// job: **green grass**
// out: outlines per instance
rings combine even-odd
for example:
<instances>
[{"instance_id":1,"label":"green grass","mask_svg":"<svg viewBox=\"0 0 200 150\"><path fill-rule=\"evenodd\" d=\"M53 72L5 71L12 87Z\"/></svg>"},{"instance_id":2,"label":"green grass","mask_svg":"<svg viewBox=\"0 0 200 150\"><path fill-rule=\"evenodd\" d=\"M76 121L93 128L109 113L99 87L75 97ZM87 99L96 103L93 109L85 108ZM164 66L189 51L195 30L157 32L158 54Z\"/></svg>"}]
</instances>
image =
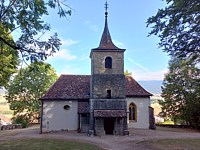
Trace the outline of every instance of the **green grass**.
<instances>
[{"instance_id":1,"label":"green grass","mask_svg":"<svg viewBox=\"0 0 200 150\"><path fill-rule=\"evenodd\" d=\"M170 139L154 140L146 141L142 144L148 145L147 146L152 148L150 149L163 150L180 150L184 149L185 150L185 149L194 150L200 149L200 139L191 139L187 138L189 139Z\"/></svg>"},{"instance_id":2,"label":"green grass","mask_svg":"<svg viewBox=\"0 0 200 150\"><path fill-rule=\"evenodd\" d=\"M103 150L102 148L98 147L95 145L90 144L86 143L71 141L58 140L50 139L19 139L21 140L7 141L0 141L0 150L37 150Z\"/></svg>"},{"instance_id":3,"label":"green grass","mask_svg":"<svg viewBox=\"0 0 200 150\"><path fill-rule=\"evenodd\" d=\"M189 133L200 133L200 130L189 128L177 128L163 127L156 126L156 130L159 131L167 131L174 132Z\"/></svg>"},{"instance_id":4,"label":"green grass","mask_svg":"<svg viewBox=\"0 0 200 150\"><path fill-rule=\"evenodd\" d=\"M166 120L166 121L161 124L163 124L174 125L174 122L169 120Z\"/></svg>"}]
</instances>

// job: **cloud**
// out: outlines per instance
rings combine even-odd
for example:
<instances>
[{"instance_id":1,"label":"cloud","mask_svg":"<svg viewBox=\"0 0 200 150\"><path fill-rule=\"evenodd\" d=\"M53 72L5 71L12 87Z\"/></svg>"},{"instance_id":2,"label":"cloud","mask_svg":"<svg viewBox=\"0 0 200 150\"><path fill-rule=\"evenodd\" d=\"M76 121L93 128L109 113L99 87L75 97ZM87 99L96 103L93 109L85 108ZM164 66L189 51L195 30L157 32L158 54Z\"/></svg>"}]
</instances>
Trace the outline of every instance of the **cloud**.
<instances>
[{"instance_id":1,"label":"cloud","mask_svg":"<svg viewBox=\"0 0 200 150\"><path fill-rule=\"evenodd\" d=\"M168 71L167 68L166 70L154 71L149 71L137 70L133 70L132 73L133 78L137 80L137 81L141 80L139 81L155 80L163 80L164 78L164 73L165 75Z\"/></svg>"},{"instance_id":2,"label":"cloud","mask_svg":"<svg viewBox=\"0 0 200 150\"><path fill-rule=\"evenodd\" d=\"M54 29L49 30L51 31L46 31L44 34L38 35L38 38L43 41L48 41L46 40L50 39L50 37L56 33L58 32ZM59 35L58 36L59 38Z\"/></svg>"},{"instance_id":3,"label":"cloud","mask_svg":"<svg viewBox=\"0 0 200 150\"><path fill-rule=\"evenodd\" d=\"M134 60L130 58L127 59L132 62L132 63L136 65L142 69L146 71L149 71L149 69L142 65L138 63L134 62Z\"/></svg>"},{"instance_id":4,"label":"cloud","mask_svg":"<svg viewBox=\"0 0 200 150\"><path fill-rule=\"evenodd\" d=\"M89 29L95 32L99 31L98 30L98 26L94 24L90 21L85 21L84 24L87 25Z\"/></svg>"},{"instance_id":5,"label":"cloud","mask_svg":"<svg viewBox=\"0 0 200 150\"><path fill-rule=\"evenodd\" d=\"M113 42L117 47L121 48L125 48L126 47L125 44L119 41L115 40L113 40Z\"/></svg>"},{"instance_id":6,"label":"cloud","mask_svg":"<svg viewBox=\"0 0 200 150\"><path fill-rule=\"evenodd\" d=\"M54 56L49 57L49 60L56 59L64 59L69 61L77 59L77 56L70 54L70 51L66 49L63 49L59 51L54 54L52 55Z\"/></svg>"},{"instance_id":7,"label":"cloud","mask_svg":"<svg viewBox=\"0 0 200 150\"><path fill-rule=\"evenodd\" d=\"M117 47L121 48L125 48L126 47L125 44L119 41L115 40L113 40L113 42Z\"/></svg>"},{"instance_id":8,"label":"cloud","mask_svg":"<svg viewBox=\"0 0 200 150\"><path fill-rule=\"evenodd\" d=\"M135 68L131 70L132 69L129 69L132 73L133 78L137 80L145 80L143 81L150 80L162 80L164 79L164 75L169 71L167 69L163 70L153 71L149 70L148 68L143 65L136 62L133 59L129 58L128 59L129 61L135 65L139 67L136 70Z\"/></svg>"},{"instance_id":9,"label":"cloud","mask_svg":"<svg viewBox=\"0 0 200 150\"><path fill-rule=\"evenodd\" d=\"M61 39L62 46L68 47L77 43L79 42L71 39Z\"/></svg>"},{"instance_id":10,"label":"cloud","mask_svg":"<svg viewBox=\"0 0 200 150\"><path fill-rule=\"evenodd\" d=\"M81 71L80 70L80 69L76 67L70 65L66 65L64 66L63 66L61 70L57 72L58 76L60 76L62 74L76 74Z\"/></svg>"},{"instance_id":11,"label":"cloud","mask_svg":"<svg viewBox=\"0 0 200 150\"><path fill-rule=\"evenodd\" d=\"M71 39L65 39L59 36L59 35L58 33L58 37L61 41L62 45L63 46L67 47L75 44L79 42L78 41ZM48 32L47 32L40 37L40 41L41 40L47 41L50 37L56 33L55 29L54 31L52 30Z\"/></svg>"}]
</instances>

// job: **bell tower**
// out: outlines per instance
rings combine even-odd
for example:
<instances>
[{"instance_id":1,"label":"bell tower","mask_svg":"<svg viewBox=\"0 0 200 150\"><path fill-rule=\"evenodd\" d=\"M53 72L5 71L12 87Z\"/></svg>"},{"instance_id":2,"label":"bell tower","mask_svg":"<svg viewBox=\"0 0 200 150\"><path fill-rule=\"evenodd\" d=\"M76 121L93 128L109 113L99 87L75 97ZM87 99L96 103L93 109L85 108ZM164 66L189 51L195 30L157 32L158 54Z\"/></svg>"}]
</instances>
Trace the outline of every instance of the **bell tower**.
<instances>
[{"instance_id":1,"label":"bell tower","mask_svg":"<svg viewBox=\"0 0 200 150\"><path fill-rule=\"evenodd\" d=\"M121 49L114 45L112 41L110 33L108 27L108 5L106 1L105 8L105 24L103 32L100 43L98 47L91 50L90 56L91 60L91 71L90 94L90 131L97 134L99 133L123 135L127 129L127 121L125 89L124 63L124 55L125 49Z\"/></svg>"}]
</instances>

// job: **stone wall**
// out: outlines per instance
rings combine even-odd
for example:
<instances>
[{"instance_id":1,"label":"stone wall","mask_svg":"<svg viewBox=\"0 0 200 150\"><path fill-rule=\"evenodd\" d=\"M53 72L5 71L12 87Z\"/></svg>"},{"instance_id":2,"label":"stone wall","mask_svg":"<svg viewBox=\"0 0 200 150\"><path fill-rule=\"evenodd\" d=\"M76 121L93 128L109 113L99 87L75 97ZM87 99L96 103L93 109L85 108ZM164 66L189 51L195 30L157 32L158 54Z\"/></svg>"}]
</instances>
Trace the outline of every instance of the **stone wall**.
<instances>
[{"instance_id":1,"label":"stone wall","mask_svg":"<svg viewBox=\"0 0 200 150\"><path fill-rule=\"evenodd\" d=\"M22 125L20 124L12 124L10 125L0 125L0 130L8 130L17 129L21 129L22 127Z\"/></svg>"},{"instance_id":2,"label":"stone wall","mask_svg":"<svg viewBox=\"0 0 200 150\"><path fill-rule=\"evenodd\" d=\"M98 99L106 99L108 95L107 90L111 90L111 99L115 99L125 98L125 76L123 74L119 75L121 74L114 75L114 74L112 75L92 75L91 78L91 98Z\"/></svg>"},{"instance_id":3,"label":"stone wall","mask_svg":"<svg viewBox=\"0 0 200 150\"><path fill-rule=\"evenodd\" d=\"M91 57L91 72L92 76L94 74L124 74L124 52L122 51L111 51L107 50L107 52L92 52ZM107 57L111 57L112 59L112 69L105 68L105 58Z\"/></svg>"},{"instance_id":4,"label":"stone wall","mask_svg":"<svg viewBox=\"0 0 200 150\"><path fill-rule=\"evenodd\" d=\"M114 131L114 135L124 135L124 129L125 127L124 122L124 118L116 118L115 121Z\"/></svg>"},{"instance_id":5,"label":"stone wall","mask_svg":"<svg viewBox=\"0 0 200 150\"><path fill-rule=\"evenodd\" d=\"M127 103L125 99L92 99L90 100L94 102L92 102L93 104L93 109L95 109L102 110L100 109L106 110L104 109L111 110L117 110L115 109L119 110L123 109L121 110L126 110L126 103Z\"/></svg>"},{"instance_id":6,"label":"stone wall","mask_svg":"<svg viewBox=\"0 0 200 150\"><path fill-rule=\"evenodd\" d=\"M155 123L154 112L154 108L150 107L149 108L149 129L156 129Z\"/></svg>"},{"instance_id":7,"label":"stone wall","mask_svg":"<svg viewBox=\"0 0 200 150\"><path fill-rule=\"evenodd\" d=\"M96 133L94 134L99 135L105 135L104 126L104 119L102 118L95 118L95 131Z\"/></svg>"}]
</instances>

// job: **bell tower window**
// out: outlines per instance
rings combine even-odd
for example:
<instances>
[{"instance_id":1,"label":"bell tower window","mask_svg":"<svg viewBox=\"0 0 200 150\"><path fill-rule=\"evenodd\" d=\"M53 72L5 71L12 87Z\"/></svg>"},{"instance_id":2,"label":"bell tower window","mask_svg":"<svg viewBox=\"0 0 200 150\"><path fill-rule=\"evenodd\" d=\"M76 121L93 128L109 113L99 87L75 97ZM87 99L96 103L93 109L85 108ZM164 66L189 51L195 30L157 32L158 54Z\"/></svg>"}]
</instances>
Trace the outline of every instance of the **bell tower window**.
<instances>
[{"instance_id":1,"label":"bell tower window","mask_svg":"<svg viewBox=\"0 0 200 150\"><path fill-rule=\"evenodd\" d=\"M107 90L107 99L111 99L111 90Z\"/></svg>"},{"instance_id":2,"label":"bell tower window","mask_svg":"<svg viewBox=\"0 0 200 150\"><path fill-rule=\"evenodd\" d=\"M106 57L105 60L105 68L112 68L112 58L110 57Z\"/></svg>"}]
</instances>

